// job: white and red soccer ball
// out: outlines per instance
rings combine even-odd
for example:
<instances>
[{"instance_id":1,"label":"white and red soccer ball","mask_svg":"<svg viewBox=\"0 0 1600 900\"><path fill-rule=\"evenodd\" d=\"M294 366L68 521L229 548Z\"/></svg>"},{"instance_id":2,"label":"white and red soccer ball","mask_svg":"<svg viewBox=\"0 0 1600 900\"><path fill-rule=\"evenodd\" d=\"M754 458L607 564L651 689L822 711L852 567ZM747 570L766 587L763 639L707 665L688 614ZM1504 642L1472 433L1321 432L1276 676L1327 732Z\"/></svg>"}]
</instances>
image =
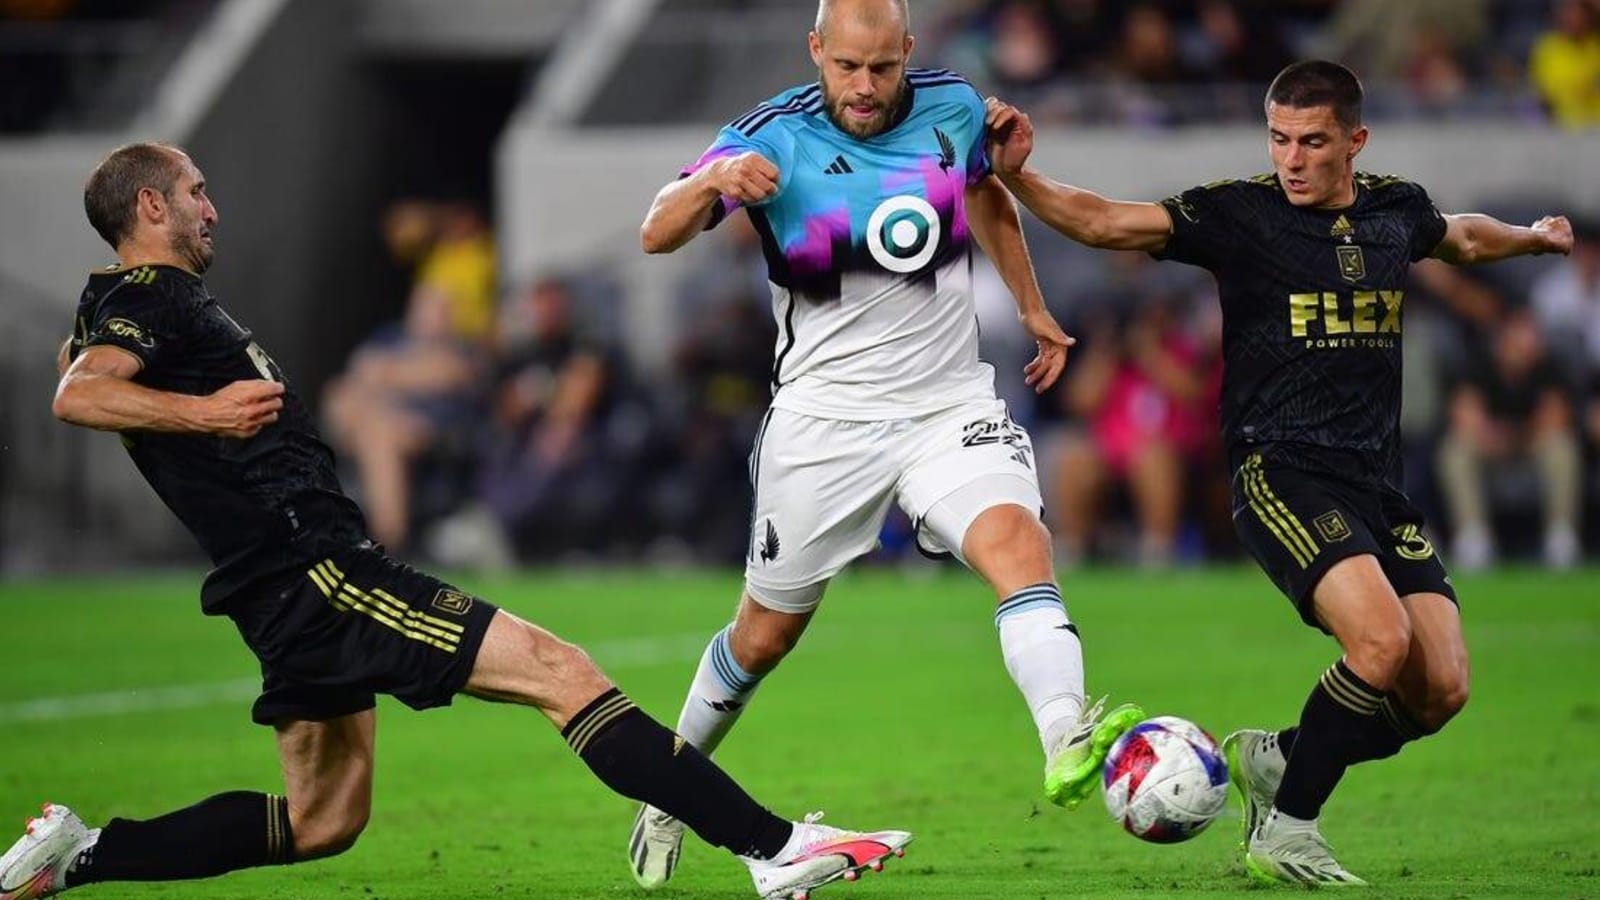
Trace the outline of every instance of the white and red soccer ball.
<instances>
[{"instance_id":1,"label":"white and red soccer ball","mask_svg":"<svg viewBox=\"0 0 1600 900\"><path fill-rule=\"evenodd\" d=\"M1212 737L1193 723L1177 717L1163 716L1142 721L1120 737L1107 754L1103 770L1103 791L1107 810L1129 833L1144 840L1159 843L1173 843L1187 840L1204 830L1222 812L1227 799L1228 774L1223 752Z\"/></svg>"}]
</instances>

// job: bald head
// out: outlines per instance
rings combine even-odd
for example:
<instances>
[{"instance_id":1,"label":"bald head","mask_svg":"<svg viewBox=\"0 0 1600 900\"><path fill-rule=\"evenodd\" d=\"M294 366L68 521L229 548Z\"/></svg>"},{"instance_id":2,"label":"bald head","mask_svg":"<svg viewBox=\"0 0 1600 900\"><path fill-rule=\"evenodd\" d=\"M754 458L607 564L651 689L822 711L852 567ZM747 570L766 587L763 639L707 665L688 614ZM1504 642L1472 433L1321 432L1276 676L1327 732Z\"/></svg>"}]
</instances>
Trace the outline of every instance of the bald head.
<instances>
[{"instance_id":1,"label":"bald head","mask_svg":"<svg viewBox=\"0 0 1600 900\"><path fill-rule=\"evenodd\" d=\"M835 24L848 20L873 30L893 24L897 25L902 36L909 33L909 13L906 0L820 0L814 30L819 37L825 38Z\"/></svg>"}]
</instances>

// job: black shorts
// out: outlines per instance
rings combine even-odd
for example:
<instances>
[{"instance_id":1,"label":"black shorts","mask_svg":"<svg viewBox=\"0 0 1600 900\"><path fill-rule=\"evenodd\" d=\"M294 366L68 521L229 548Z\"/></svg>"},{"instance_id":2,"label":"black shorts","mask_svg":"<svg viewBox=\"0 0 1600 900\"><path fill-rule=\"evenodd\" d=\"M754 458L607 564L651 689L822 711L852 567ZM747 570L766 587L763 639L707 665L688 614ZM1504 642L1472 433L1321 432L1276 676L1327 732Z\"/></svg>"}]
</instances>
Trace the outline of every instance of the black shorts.
<instances>
[{"instance_id":1,"label":"black shorts","mask_svg":"<svg viewBox=\"0 0 1600 900\"><path fill-rule=\"evenodd\" d=\"M416 710L449 705L467 681L496 607L390 558L371 545L336 553L298 574L268 581L230 601L225 611L261 664L263 689L251 712L255 723L267 725L286 720L325 720L374 708L376 694L390 694Z\"/></svg>"},{"instance_id":2,"label":"black shorts","mask_svg":"<svg viewBox=\"0 0 1600 900\"><path fill-rule=\"evenodd\" d=\"M1422 530L1423 518L1402 492L1384 485L1368 485L1290 465L1252 452L1233 474L1233 522L1241 541L1280 590L1293 602L1305 623L1326 631L1313 613L1312 593L1319 580L1334 564L1351 556L1373 554L1398 596L1431 591L1458 602L1442 562Z\"/></svg>"}]
</instances>

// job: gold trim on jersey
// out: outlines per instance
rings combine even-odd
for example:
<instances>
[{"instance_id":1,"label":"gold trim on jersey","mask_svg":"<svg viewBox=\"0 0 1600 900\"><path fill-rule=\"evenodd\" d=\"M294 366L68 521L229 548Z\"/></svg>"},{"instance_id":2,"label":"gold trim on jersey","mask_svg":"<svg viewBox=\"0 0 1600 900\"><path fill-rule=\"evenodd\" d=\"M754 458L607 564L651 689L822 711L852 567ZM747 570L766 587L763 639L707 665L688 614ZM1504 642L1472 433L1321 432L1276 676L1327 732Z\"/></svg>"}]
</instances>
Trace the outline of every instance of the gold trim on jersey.
<instances>
[{"instance_id":1,"label":"gold trim on jersey","mask_svg":"<svg viewBox=\"0 0 1600 900\"><path fill-rule=\"evenodd\" d=\"M396 631L405 637L450 653L457 651L464 629L462 625L434 617L408 606L402 601L382 589L364 591L348 583L344 575L331 560L324 560L307 572L308 576L336 609L360 614Z\"/></svg>"},{"instance_id":2,"label":"gold trim on jersey","mask_svg":"<svg viewBox=\"0 0 1600 900\"><path fill-rule=\"evenodd\" d=\"M1242 468L1243 484L1251 509L1295 559L1302 569L1307 568L1318 553L1317 544L1303 525L1273 492L1266 482L1260 454L1256 452L1248 458Z\"/></svg>"},{"instance_id":3,"label":"gold trim on jersey","mask_svg":"<svg viewBox=\"0 0 1600 900\"><path fill-rule=\"evenodd\" d=\"M91 269L91 275L98 275L128 273L141 269L151 269L157 267L165 267L174 269L199 279L201 274L182 266L171 263L137 263L131 264L113 263L98 269Z\"/></svg>"}]
</instances>

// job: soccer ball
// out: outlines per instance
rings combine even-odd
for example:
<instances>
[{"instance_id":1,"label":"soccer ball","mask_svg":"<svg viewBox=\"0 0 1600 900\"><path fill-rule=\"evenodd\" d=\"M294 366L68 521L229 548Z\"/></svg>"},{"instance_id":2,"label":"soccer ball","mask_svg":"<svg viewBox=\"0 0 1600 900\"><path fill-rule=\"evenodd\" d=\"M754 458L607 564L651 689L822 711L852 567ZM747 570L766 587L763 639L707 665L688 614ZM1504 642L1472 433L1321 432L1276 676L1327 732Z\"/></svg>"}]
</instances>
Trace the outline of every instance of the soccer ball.
<instances>
[{"instance_id":1,"label":"soccer ball","mask_svg":"<svg viewBox=\"0 0 1600 900\"><path fill-rule=\"evenodd\" d=\"M1228 774L1223 754L1213 738L1193 723L1177 717L1163 716L1143 721L1121 736L1108 752L1103 769L1103 793L1109 815L1138 839L1159 843L1177 843L1199 834L1222 812L1227 798Z\"/></svg>"}]
</instances>

